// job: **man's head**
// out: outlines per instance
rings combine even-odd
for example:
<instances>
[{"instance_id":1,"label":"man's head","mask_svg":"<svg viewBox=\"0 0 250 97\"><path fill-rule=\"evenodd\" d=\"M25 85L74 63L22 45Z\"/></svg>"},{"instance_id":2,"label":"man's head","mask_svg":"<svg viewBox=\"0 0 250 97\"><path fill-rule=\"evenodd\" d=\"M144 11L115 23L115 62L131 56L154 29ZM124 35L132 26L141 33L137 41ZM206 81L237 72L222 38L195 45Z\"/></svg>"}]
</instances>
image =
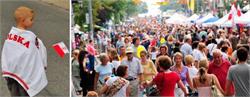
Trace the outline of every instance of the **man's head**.
<instances>
[{"instance_id":1,"label":"man's head","mask_svg":"<svg viewBox=\"0 0 250 97\"><path fill-rule=\"evenodd\" d=\"M185 36L184 37L184 41L189 44L191 45L192 43L192 38L190 34L189 34Z\"/></svg>"},{"instance_id":2,"label":"man's head","mask_svg":"<svg viewBox=\"0 0 250 97\"><path fill-rule=\"evenodd\" d=\"M27 7L22 6L20 7L19 7L15 10L14 15L16 22L18 26L21 26L25 29L31 27L33 23L34 14L33 10Z\"/></svg>"},{"instance_id":3,"label":"man's head","mask_svg":"<svg viewBox=\"0 0 250 97\"><path fill-rule=\"evenodd\" d=\"M213 52L213 62L217 65L221 65L222 59L222 55L221 50L217 49L216 48Z\"/></svg>"},{"instance_id":4,"label":"man's head","mask_svg":"<svg viewBox=\"0 0 250 97\"><path fill-rule=\"evenodd\" d=\"M119 51L120 55L126 54L126 50L125 46L120 46L119 49L120 53Z\"/></svg>"},{"instance_id":5,"label":"man's head","mask_svg":"<svg viewBox=\"0 0 250 97\"><path fill-rule=\"evenodd\" d=\"M133 43L135 46L139 46L140 44L140 38L137 37L133 39Z\"/></svg>"},{"instance_id":6,"label":"man's head","mask_svg":"<svg viewBox=\"0 0 250 97\"><path fill-rule=\"evenodd\" d=\"M248 50L244 47L239 47L241 48L237 49L237 57L240 62L243 62L247 60L248 56Z\"/></svg>"},{"instance_id":7,"label":"man's head","mask_svg":"<svg viewBox=\"0 0 250 97\"><path fill-rule=\"evenodd\" d=\"M94 91L89 91L86 96L87 97L100 97L97 95L99 94Z\"/></svg>"},{"instance_id":8,"label":"man's head","mask_svg":"<svg viewBox=\"0 0 250 97\"><path fill-rule=\"evenodd\" d=\"M126 50L126 53L128 60L132 60L133 56L133 48L132 47L128 47Z\"/></svg>"}]
</instances>

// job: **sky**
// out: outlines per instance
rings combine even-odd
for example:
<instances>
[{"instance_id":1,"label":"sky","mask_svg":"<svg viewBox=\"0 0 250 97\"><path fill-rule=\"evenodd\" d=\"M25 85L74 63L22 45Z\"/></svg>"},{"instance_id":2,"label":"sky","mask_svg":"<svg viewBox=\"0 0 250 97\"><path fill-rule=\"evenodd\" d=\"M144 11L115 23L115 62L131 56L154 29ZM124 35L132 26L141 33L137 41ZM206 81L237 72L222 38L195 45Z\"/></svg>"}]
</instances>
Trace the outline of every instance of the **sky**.
<instances>
[{"instance_id":1,"label":"sky","mask_svg":"<svg viewBox=\"0 0 250 97\"><path fill-rule=\"evenodd\" d=\"M158 8L161 6L157 5L156 6L156 2L159 2L163 0L140 0L147 3L148 7L148 11L147 15L150 15L155 16L161 13L160 9Z\"/></svg>"}]
</instances>

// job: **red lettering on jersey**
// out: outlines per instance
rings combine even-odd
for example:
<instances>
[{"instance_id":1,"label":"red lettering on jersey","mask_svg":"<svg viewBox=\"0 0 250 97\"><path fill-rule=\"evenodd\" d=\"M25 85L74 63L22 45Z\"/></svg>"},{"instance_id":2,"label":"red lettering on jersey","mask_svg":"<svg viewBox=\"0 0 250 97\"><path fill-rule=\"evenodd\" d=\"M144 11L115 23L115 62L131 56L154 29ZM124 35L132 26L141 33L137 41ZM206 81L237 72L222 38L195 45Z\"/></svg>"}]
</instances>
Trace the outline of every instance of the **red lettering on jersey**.
<instances>
[{"instance_id":1,"label":"red lettering on jersey","mask_svg":"<svg viewBox=\"0 0 250 97\"><path fill-rule=\"evenodd\" d=\"M16 35L14 35L13 41L17 41L18 36Z\"/></svg>"},{"instance_id":2,"label":"red lettering on jersey","mask_svg":"<svg viewBox=\"0 0 250 97\"><path fill-rule=\"evenodd\" d=\"M8 34L8 38L6 39L13 40L11 38L12 34Z\"/></svg>"},{"instance_id":3,"label":"red lettering on jersey","mask_svg":"<svg viewBox=\"0 0 250 97\"><path fill-rule=\"evenodd\" d=\"M23 44L23 45L27 47L25 48L29 48L29 46L30 42L28 41Z\"/></svg>"},{"instance_id":4,"label":"red lettering on jersey","mask_svg":"<svg viewBox=\"0 0 250 97\"><path fill-rule=\"evenodd\" d=\"M24 44L23 41L26 40L22 37L17 35L9 34L8 33L7 40L12 40L19 43L23 45L27 48L29 48L30 42L31 41L26 41Z\"/></svg>"},{"instance_id":5,"label":"red lettering on jersey","mask_svg":"<svg viewBox=\"0 0 250 97\"><path fill-rule=\"evenodd\" d=\"M22 44L23 44L24 37L23 39L20 35L17 41L18 42Z\"/></svg>"}]
</instances>

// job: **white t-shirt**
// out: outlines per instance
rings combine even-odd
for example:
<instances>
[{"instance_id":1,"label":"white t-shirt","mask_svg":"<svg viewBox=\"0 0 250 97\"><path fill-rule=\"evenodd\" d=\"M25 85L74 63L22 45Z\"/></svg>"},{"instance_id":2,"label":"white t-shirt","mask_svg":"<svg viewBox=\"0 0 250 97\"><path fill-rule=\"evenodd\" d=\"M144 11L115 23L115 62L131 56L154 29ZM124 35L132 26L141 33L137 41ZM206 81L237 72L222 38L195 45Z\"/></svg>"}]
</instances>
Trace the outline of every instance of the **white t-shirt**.
<instances>
[{"instance_id":1,"label":"white t-shirt","mask_svg":"<svg viewBox=\"0 0 250 97\"><path fill-rule=\"evenodd\" d=\"M193 66L191 67L192 68L188 67L189 74L191 79L192 79L197 75L198 69Z\"/></svg>"},{"instance_id":2,"label":"white t-shirt","mask_svg":"<svg viewBox=\"0 0 250 97\"><path fill-rule=\"evenodd\" d=\"M212 43L210 44L206 47L208 50L210 55L212 56L213 50L215 50L217 48L217 44Z\"/></svg>"},{"instance_id":3,"label":"white t-shirt","mask_svg":"<svg viewBox=\"0 0 250 97\"><path fill-rule=\"evenodd\" d=\"M151 58L152 60L156 60L157 56L157 52L151 52Z\"/></svg>"},{"instance_id":4,"label":"white t-shirt","mask_svg":"<svg viewBox=\"0 0 250 97\"><path fill-rule=\"evenodd\" d=\"M104 83L104 79L107 77L112 75L112 71L114 67L113 64L109 63L108 64L104 66L102 65L98 65L95 69L98 74L99 72L99 78L98 79L102 82L100 83Z\"/></svg>"},{"instance_id":5,"label":"white t-shirt","mask_svg":"<svg viewBox=\"0 0 250 97\"><path fill-rule=\"evenodd\" d=\"M114 60L113 62L112 60L113 67L114 65L114 67L116 71L119 66L120 66L121 62L119 61Z\"/></svg>"},{"instance_id":6,"label":"white t-shirt","mask_svg":"<svg viewBox=\"0 0 250 97\"><path fill-rule=\"evenodd\" d=\"M188 43L184 43L181 47L180 50L183 54L183 56L185 56L191 54L192 54L192 48Z\"/></svg>"},{"instance_id":7,"label":"white t-shirt","mask_svg":"<svg viewBox=\"0 0 250 97\"><path fill-rule=\"evenodd\" d=\"M218 39L217 37L216 41L218 44L224 39L220 38Z\"/></svg>"},{"instance_id":8,"label":"white t-shirt","mask_svg":"<svg viewBox=\"0 0 250 97\"><path fill-rule=\"evenodd\" d=\"M129 81L127 81L127 82L116 94L112 97L126 97L126 90L129 85ZM107 80L106 85L108 86L112 86L112 85L119 77L114 76L116 77L111 77Z\"/></svg>"},{"instance_id":9,"label":"white t-shirt","mask_svg":"<svg viewBox=\"0 0 250 97\"><path fill-rule=\"evenodd\" d=\"M206 58L205 54L200 51L201 50L194 49L193 54L194 60L198 60L199 62L202 58Z\"/></svg>"}]
</instances>

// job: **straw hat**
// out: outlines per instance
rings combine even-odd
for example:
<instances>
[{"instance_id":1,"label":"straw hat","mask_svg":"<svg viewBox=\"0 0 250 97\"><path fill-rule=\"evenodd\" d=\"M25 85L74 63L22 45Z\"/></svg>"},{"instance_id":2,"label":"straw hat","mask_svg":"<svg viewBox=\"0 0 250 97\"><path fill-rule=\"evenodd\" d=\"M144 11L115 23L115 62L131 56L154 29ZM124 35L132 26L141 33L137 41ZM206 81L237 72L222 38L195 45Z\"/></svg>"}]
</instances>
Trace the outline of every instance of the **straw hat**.
<instances>
[{"instance_id":1,"label":"straw hat","mask_svg":"<svg viewBox=\"0 0 250 97\"><path fill-rule=\"evenodd\" d=\"M133 53L134 52L132 47L127 47L126 50L126 54L129 53Z\"/></svg>"}]
</instances>

